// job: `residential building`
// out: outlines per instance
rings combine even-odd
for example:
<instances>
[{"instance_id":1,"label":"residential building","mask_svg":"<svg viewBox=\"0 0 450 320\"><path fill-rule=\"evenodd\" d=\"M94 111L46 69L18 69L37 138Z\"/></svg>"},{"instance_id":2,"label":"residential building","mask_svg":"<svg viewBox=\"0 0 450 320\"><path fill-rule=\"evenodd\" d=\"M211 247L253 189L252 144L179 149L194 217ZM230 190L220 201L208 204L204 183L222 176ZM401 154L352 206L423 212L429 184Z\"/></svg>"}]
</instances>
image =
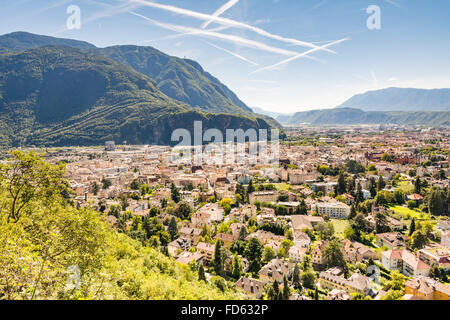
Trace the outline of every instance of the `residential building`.
<instances>
[{"instance_id":1,"label":"residential building","mask_svg":"<svg viewBox=\"0 0 450 320\"><path fill-rule=\"evenodd\" d=\"M324 266L327 262L327 260L325 256L325 249L328 244L328 240L322 240L317 242L312 250L311 255L311 260L314 266L316 266L320 268Z\"/></svg>"},{"instance_id":2,"label":"residential building","mask_svg":"<svg viewBox=\"0 0 450 320\"><path fill-rule=\"evenodd\" d=\"M391 250L401 249L406 247L406 244L409 239L408 237L398 232L390 232L388 233L377 234L376 237L376 242L378 246L382 247L386 247L390 249Z\"/></svg>"},{"instance_id":3,"label":"residential building","mask_svg":"<svg viewBox=\"0 0 450 320\"><path fill-rule=\"evenodd\" d=\"M275 202L278 200L279 192L275 191L257 191L259 192L254 192L249 196L249 200L251 204L253 204L258 201L259 202L263 203L264 202Z\"/></svg>"},{"instance_id":4,"label":"residential building","mask_svg":"<svg viewBox=\"0 0 450 320\"><path fill-rule=\"evenodd\" d=\"M446 247L436 244L431 244L418 251L418 258L426 263L431 266L437 266L446 270L446 271L450 271L450 248Z\"/></svg>"},{"instance_id":5,"label":"residential building","mask_svg":"<svg viewBox=\"0 0 450 320\"><path fill-rule=\"evenodd\" d=\"M279 259L273 259L261 269L258 273L261 281L265 283L272 282L275 280L281 283L284 275L288 277L292 274L294 267L294 263Z\"/></svg>"},{"instance_id":6,"label":"residential building","mask_svg":"<svg viewBox=\"0 0 450 320\"><path fill-rule=\"evenodd\" d=\"M261 281L249 278L243 277L242 277L235 283L235 287L242 290L248 294L258 299L263 295L264 283Z\"/></svg>"},{"instance_id":7,"label":"residential building","mask_svg":"<svg viewBox=\"0 0 450 320\"><path fill-rule=\"evenodd\" d=\"M331 290L335 289L342 290L346 291L350 293L359 293L364 295L368 295L372 288L372 279L369 278L358 273L354 273L350 278L346 279L344 276L344 271L340 268L332 268L319 274L319 281L321 288Z\"/></svg>"},{"instance_id":8,"label":"residential building","mask_svg":"<svg viewBox=\"0 0 450 320\"><path fill-rule=\"evenodd\" d=\"M294 234L293 238L294 237L293 241L296 246L308 248L311 244L311 240L309 236L305 232L299 231L295 231Z\"/></svg>"},{"instance_id":9,"label":"residential building","mask_svg":"<svg viewBox=\"0 0 450 320\"><path fill-rule=\"evenodd\" d=\"M214 259L215 245L213 244L203 242L199 242L196 248L198 253L204 256L204 261L207 265L209 263Z\"/></svg>"},{"instance_id":10,"label":"residential building","mask_svg":"<svg viewBox=\"0 0 450 320\"><path fill-rule=\"evenodd\" d=\"M298 263L302 261L307 252L308 248L300 246L295 246L297 245L293 246L289 249L288 254L289 258L294 262Z\"/></svg>"},{"instance_id":11,"label":"residential building","mask_svg":"<svg viewBox=\"0 0 450 320\"><path fill-rule=\"evenodd\" d=\"M294 231L301 231L305 229L308 229L313 230L315 225L316 225L320 222L324 222L324 220L322 217L316 216L296 215L292 215L291 218L291 224Z\"/></svg>"},{"instance_id":12,"label":"residential building","mask_svg":"<svg viewBox=\"0 0 450 320\"><path fill-rule=\"evenodd\" d=\"M409 280L405 283L405 295L411 295L422 300L450 300L450 285L446 285L436 280L426 277L416 277Z\"/></svg>"},{"instance_id":13,"label":"residential building","mask_svg":"<svg viewBox=\"0 0 450 320\"><path fill-rule=\"evenodd\" d=\"M327 203L318 203L312 206L313 211L317 210L317 212L321 215L326 215L333 219L347 219L350 214L350 208L351 207L346 204L339 202L331 202Z\"/></svg>"},{"instance_id":14,"label":"residential building","mask_svg":"<svg viewBox=\"0 0 450 320\"><path fill-rule=\"evenodd\" d=\"M383 267L391 271L398 271L409 277L414 276L428 276L431 268L430 266L421 260L408 250L390 250L381 253L381 263Z\"/></svg>"},{"instance_id":15,"label":"residential building","mask_svg":"<svg viewBox=\"0 0 450 320\"><path fill-rule=\"evenodd\" d=\"M192 244L191 240L183 237L179 237L179 238L173 241L168 244L168 251L170 255L174 257L176 256L178 251L180 250L182 251L186 251L190 248Z\"/></svg>"},{"instance_id":16,"label":"residential building","mask_svg":"<svg viewBox=\"0 0 450 320\"><path fill-rule=\"evenodd\" d=\"M342 249L344 256L345 260L350 263L362 262L363 260L367 260L371 258L375 260L378 259L378 254L372 250L362 244L358 242L346 239L342 241Z\"/></svg>"}]
</instances>

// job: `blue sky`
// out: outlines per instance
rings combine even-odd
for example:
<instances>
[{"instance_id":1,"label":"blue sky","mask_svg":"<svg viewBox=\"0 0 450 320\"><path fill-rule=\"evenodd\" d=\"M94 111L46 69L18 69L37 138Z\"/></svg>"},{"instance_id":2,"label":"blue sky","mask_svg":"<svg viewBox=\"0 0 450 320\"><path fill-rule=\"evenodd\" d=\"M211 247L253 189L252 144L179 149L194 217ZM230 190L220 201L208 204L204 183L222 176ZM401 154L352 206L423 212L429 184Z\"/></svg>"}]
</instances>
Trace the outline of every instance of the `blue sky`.
<instances>
[{"instance_id":1,"label":"blue sky","mask_svg":"<svg viewBox=\"0 0 450 320\"><path fill-rule=\"evenodd\" d=\"M443 0L222 0L16 0L1 0L0 34L22 31L88 41L100 47L121 44L150 45L169 54L196 60L208 71L232 89L247 105L284 113L337 106L355 94L387 87L450 88L450 1ZM81 10L81 29L67 30L66 21L70 15L65 12L69 5L77 5ZM381 9L381 30L369 30L366 22L370 15L365 11L372 4ZM301 54L311 51L306 57Z\"/></svg>"}]
</instances>

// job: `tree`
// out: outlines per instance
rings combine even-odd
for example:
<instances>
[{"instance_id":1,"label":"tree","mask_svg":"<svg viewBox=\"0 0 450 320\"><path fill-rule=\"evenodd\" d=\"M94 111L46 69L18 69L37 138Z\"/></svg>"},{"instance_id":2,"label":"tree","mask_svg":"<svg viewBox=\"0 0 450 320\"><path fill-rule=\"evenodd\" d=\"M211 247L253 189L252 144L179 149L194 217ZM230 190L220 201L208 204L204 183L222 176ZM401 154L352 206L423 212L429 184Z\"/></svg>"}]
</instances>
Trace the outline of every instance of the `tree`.
<instances>
[{"instance_id":1,"label":"tree","mask_svg":"<svg viewBox=\"0 0 450 320\"><path fill-rule=\"evenodd\" d=\"M168 228L169 233L171 236L171 237L173 241L176 237L178 233L178 229L177 222L175 218L176 217L172 217L172 218L169 223Z\"/></svg>"},{"instance_id":2,"label":"tree","mask_svg":"<svg viewBox=\"0 0 450 320\"><path fill-rule=\"evenodd\" d=\"M120 201L122 209L122 211L125 211L128 207L129 205L128 198L124 195L120 197Z\"/></svg>"},{"instance_id":3,"label":"tree","mask_svg":"<svg viewBox=\"0 0 450 320\"><path fill-rule=\"evenodd\" d=\"M357 213L357 211L355 205L351 205L350 210L349 220L350 219L352 219L356 217Z\"/></svg>"},{"instance_id":4,"label":"tree","mask_svg":"<svg viewBox=\"0 0 450 320\"><path fill-rule=\"evenodd\" d=\"M414 249L422 249L428 242L429 241L425 232L421 231L416 231L412 234L411 241L411 247Z\"/></svg>"},{"instance_id":5,"label":"tree","mask_svg":"<svg viewBox=\"0 0 450 320\"><path fill-rule=\"evenodd\" d=\"M92 185L92 193L96 196L100 190L100 188L97 182L95 181Z\"/></svg>"},{"instance_id":6,"label":"tree","mask_svg":"<svg viewBox=\"0 0 450 320\"><path fill-rule=\"evenodd\" d=\"M264 263L268 263L269 262L273 259L275 258L276 254L274 250L272 248L268 247L264 247L262 254L262 260Z\"/></svg>"},{"instance_id":7,"label":"tree","mask_svg":"<svg viewBox=\"0 0 450 320\"><path fill-rule=\"evenodd\" d=\"M415 218L413 218L411 222L409 232L409 236L413 236L412 235L416 230Z\"/></svg>"},{"instance_id":8,"label":"tree","mask_svg":"<svg viewBox=\"0 0 450 320\"><path fill-rule=\"evenodd\" d=\"M248 259L249 263L249 272L256 273L261 269L261 265L262 247L259 241L256 237L252 237L248 243L244 253L245 257Z\"/></svg>"},{"instance_id":9,"label":"tree","mask_svg":"<svg viewBox=\"0 0 450 320\"><path fill-rule=\"evenodd\" d=\"M248 234L248 232L246 226L244 226L246 225L242 226L239 232L239 237L238 239L242 241L244 241Z\"/></svg>"},{"instance_id":10,"label":"tree","mask_svg":"<svg viewBox=\"0 0 450 320\"><path fill-rule=\"evenodd\" d=\"M433 188L430 192L428 202L428 207L429 211L432 215L439 216L445 214L444 207L444 196L442 192L438 189L437 188Z\"/></svg>"},{"instance_id":11,"label":"tree","mask_svg":"<svg viewBox=\"0 0 450 320\"><path fill-rule=\"evenodd\" d=\"M345 193L346 191L346 183L345 176L343 172L342 171L339 175L337 189L337 195L341 195Z\"/></svg>"},{"instance_id":12,"label":"tree","mask_svg":"<svg viewBox=\"0 0 450 320\"><path fill-rule=\"evenodd\" d=\"M136 179L134 179L130 184L130 188L133 190L139 190L140 188L140 184L138 180Z\"/></svg>"},{"instance_id":13,"label":"tree","mask_svg":"<svg viewBox=\"0 0 450 320\"><path fill-rule=\"evenodd\" d=\"M178 217L183 220L188 220L192 212L192 208L187 203L183 202L181 202L176 208L174 212L174 214Z\"/></svg>"},{"instance_id":14,"label":"tree","mask_svg":"<svg viewBox=\"0 0 450 320\"><path fill-rule=\"evenodd\" d=\"M334 239L335 240L330 241L326 247L325 246L324 255L327 262L327 266L330 268L335 267L341 267L345 268L346 264L342 250L340 242L338 240Z\"/></svg>"},{"instance_id":15,"label":"tree","mask_svg":"<svg viewBox=\"0 0 450 320\"><path fill-rule=\"evenodd\" d=\"M222 241L219 239L219 241L218 239L215 246L214 259L213 264L214 262L214 269L217 275L219 275L223 274L224 267L223 266L222 254L221 249L222 245Z\"/></svg>"},{"instance_id":16,"label":"tree","mask_svg":"<svg viewBox=\"0 0 450 320\"><path fill-rule=\"evenodd\" d=\"M111 180L104 178L103 177L102 182L103 189L107 190L108 189L112 186L112 184Z\"/></svg>"},{"instance_id":17,"label":"tree","mask_svg":"<svg viewBox=\"0 0 450 320\"><path fill-rule=\"evenodd\" d=\"M232 274L233 278L238 279L240 278L242 271L242 266L241 261L237 254L235 254L233 259L233 263Z\"/></svg>"},{"instance_id":18,"label":"tree","mask_svg":"<svg viewBox=\"0 0 450 320\"><path fill-rule=\"evenodd\" d=\"M171 196L172 200L176 203L179 203L181 200L181 196L179 191L177 187L173 184L171 186Z\"/></svg>"},{"instance_id":19,"label":"tree","mask_svg":"<svg viewBox=\"0 0 450 320\"><path fill-rule=\"evenodd\" d=\"M400 190L395 190L394 195L395 202L400 205L404 204L405 200L405 196L403 192Z\"/></svg>"},{"instance_id":20,"label":"tree","mask_svg":"<svg viewBox=\"0 0 450 320\"><path fill-rule=\"evenodd\" d=\"M111 215L117 218L119 218L121 210L121 206L119 205L111 205L109 211L109 215Z\"/></svg>"},{"instance_id":21,"label":"tree","mask_svg":"<svg viewBox=\"0 0 450 320\"><path fill-rule=\"evenodd\" d=\"M414 183L414 193L419 194L421 194L422 190L422 183L420 179L420 177L417 177Z\"/></svg>"},{"instance_id":22,"label":"tree","mask_svg":"<svg viewBox=\"0 0 450 320\"><path fill-rule=\"evenodd\" d=\"M206 278L204 269L203 265L200 265L198 272L198 279L199 281L203 281L206 282Z\"/></svg>"},{"instance_id":23,"label":"tree","mask_svg":"<svg viewBox=\"0 0 450 320\"><path fill-rule=\"evenodd\" d=\"M357 185L356 198L355 196L356 200L356 203L359 204L359 203L364 201L364 195L363 195L361 183L358 183Z\"/></svg>"},{"instance_id":24,"label":"tree","mask_svg":"<svg viewBox=\"0 0 450 320\"><path fill-rule=\"evenodd\" d=\"M312 289L315 287L315 283L316 277L314 271L310 270L308 270L301 273L301 279L303 287Z\"/></svg>"},{"instance_id":25,"label":"tree","mask_svg":"<svg viewBox=\"0 0 450 320\"><path fill-rule=\"evenodd\" d=\"M283 300L289 300L290 296L290 290L288 280L285 274L283 277L283 289L282 296Z\"/></svg>"},{"instance_id":26,"label":"tree","mask_svg":"<svg viewBox=\"0 0 450 320\"><path fill-rule=\"evenodd\" d=\"M211 278L211 283L221 291L224 292L227 288L226 282L225 279L219 276L215 276Z\"/></svg>"},{"instance_id":27,"label":"tree","mask_svg":"<svg viewBox=\"0 0 450 320\"><path fill-rule=\"evenodd\" d=\"M273 299L276 300L279 298L279 293L280 293L278 281L276 280L275 279L272 285L273 293Z\"/></svg>"},{"instance_id":28,"label":"tree","mask_svg":"<svg viewBox=\"0 0 450 320\"><path fill-rule=\"evenodd\" d=\"M380 191L384 189L386 185L386 184L383 177L380 175L378 179L377 186L377 191Z\"/></svg>"},{"instance_id":29,"label":"tree","mask_svg":"<svg viewBox=\"0 0 450 320\"><path fill-rule=\"evenodd\" d=\"M299 205L296 209L295 215L307 215L308 213L308 209L306 203L304 199L303 198Z\"/></svg>"},{"instance_id":30,"label":"tree","mask_svg":"<svg viewBox=\"0 0 450 320\"><path fill-rule=\"evenodd\" d=\"M255 189L253 185L253 181L254 180L250 179L247 189L247 195L249 195L255 191Z\"/></svg>"},{"instance_id":31,"label":"tree","mask_svg":"<svg viewBox=\"0 0 450 320\"><path fill-rule=\"evenodd\" d=\"M374 198L376 196L377 192L377 185L376 181L374 177L371 177L369 181L369 191L370 193L372 198Z\"/></svg>"},{"instance_id":32,"label":"tree","mask_svg":"<svg viewBox=\"0 0 450 320\"><path fill-rule=\"evenodd\" d=\"M300 270L299 265L296 263L294 267L293 275L292 280L293 287L296 289L300 289L301 287Z\"/></svg>"}]
</instances>

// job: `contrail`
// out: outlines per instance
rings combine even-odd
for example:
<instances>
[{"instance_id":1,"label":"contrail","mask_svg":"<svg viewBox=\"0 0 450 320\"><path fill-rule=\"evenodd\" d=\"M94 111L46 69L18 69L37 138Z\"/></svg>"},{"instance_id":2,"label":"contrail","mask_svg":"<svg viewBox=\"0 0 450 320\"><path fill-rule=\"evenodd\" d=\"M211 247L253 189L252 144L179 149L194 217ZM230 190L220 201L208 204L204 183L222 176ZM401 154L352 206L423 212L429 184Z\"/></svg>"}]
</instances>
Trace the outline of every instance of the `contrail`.
<instances>
[{"instance_id":1,"label":"contrail","mask_svg":"<svg viewBox=\"0 0 450 320\"><path fill-rule=\"evenodd\" d=\"M213 44L207 41L203 41L205 42L211 46L215 48L225 52L235 57L251 64L257 66L259 66L260 65L255 62L250 60L238 54L221 47Z\"/></svg>"},{"instance_id":2,"label":"contrail","mask_svg":"<svg viewBox=\"0 0 450 320\"><path fill-rule=\"evenodd\" d=\"M217 38L234 43L238 43L247 47L259 49L265 51L279 54L287 56L295 56L299 53L271 46L255 41L232 35L224 34L216 32L188 27L170 24L163 23L149 18L133 11L130 11L129 13L139 17L148 21L153 24L162 28L180 33L194 33L197 35Z\"/></svg>"},{"instance_id":3,"label":"contrail","mask_svg":"<svg viewBox=\"0 0 450 320\"><path fill-rule=\"evenodd\" d=\"M321 50L319 49L312 49L310 50L290 58L282 61L273 65L261 68L249 74L253 74L266 70L271 70L282 65L286 64L290 62L298 59L304 57L304 56L309 54ZM350 39L348 38L343 38L345 39L338 40L323 46L323 47L320 48L326 48L337 44L346 41Z\"/></svg>"},{"instance_id":4,"label":"contrail","mask_svg":"<svg viewBox=\"0 0 450 320\"><path fill-rule=\"evenodd\" d=\"M314 44L290 38L287 38L269 33L264 30L244 23L229 19L221 17L216 17L214 21L217 23L228 26L237 28L246 29L254 32L263 36L287 43L303 46L311 48L325 51L336 54L336 52L323 47L318 46ZM210 21L214 16L197 12L168 5L161 4L143 0L129 0L129 2L133 2L171 12L199 19L201 20Z\"/></svg>"},{"instance_id":5,"label":"contrail","mask_svg":"<svg viewBox=\"0 0 450 320\"><path fill-rule=\"evenodd\" d=\"M216 12L214 12L211 19L203 24L202 24L201 28L204 29L210 24L218 17L235 5L240 1L238 0L231 0L219 8Z\"/></svg>"},{"instance_id":6,"label":"contrail","mask_svg":"<svg viewBox=\"0 0 450 320\"><path fill-rule=\"evenodd\" d=\"M194 35L198 35L198 34L197 30L196 32L192 32L170 35L156 39L143 41L144 43L146 42L150 42L164 40L174 39L179 38L185 36ZM225 26L221 26L219 27L205 30L215 32L222 31L230 28Z\"/></svg>"}]
</instances>

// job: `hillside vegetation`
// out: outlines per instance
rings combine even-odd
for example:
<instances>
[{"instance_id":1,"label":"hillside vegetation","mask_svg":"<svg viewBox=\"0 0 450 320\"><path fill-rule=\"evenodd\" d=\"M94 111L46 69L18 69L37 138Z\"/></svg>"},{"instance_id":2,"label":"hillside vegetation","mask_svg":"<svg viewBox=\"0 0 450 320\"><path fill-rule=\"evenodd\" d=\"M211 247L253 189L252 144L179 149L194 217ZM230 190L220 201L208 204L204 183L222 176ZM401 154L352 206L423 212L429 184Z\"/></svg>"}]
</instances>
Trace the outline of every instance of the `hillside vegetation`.
<instances>
[{"instance_id":1,"label":"hillside vegetation","mask_svg":"<svg viewBox=\"0 0 450 320\"><path fill-rule=\"evenodd\" d=\"M242 294L226 289L222 291L206 282L197 280L197 272L186 266L180 265L154 248L146 247L124 234L120 234L110 227L104 215L89 209L77 209L70 204L66 182L62 178L65 168L61 165L53 165L45 162L34 153L25 154L18 151L13 153L13 161L8 164L0 166L0 299L237 299L246 298Z\"/></svg>"},{"instance_id":2,"label":"hillside vegetation","mask_svg":"<svg viewBox=\"0 0 450 320\"><path fill-rule=\"evenodd\" d=\"M204 129L215 128L224 131L228 128L257 129L271 127L267 120L248 114L209 114L193 109L188 105L168 97L158 89L155 81L127 66L118 63L108 58L70 47L48 46L16 53L0 55L0 146L31 146L99 145L110 139L119 142L126 141L131 144L171 144L171 135L174 130L180 128L192 129L194 120L203 121Z\"/></svg>"}]
</instances>

